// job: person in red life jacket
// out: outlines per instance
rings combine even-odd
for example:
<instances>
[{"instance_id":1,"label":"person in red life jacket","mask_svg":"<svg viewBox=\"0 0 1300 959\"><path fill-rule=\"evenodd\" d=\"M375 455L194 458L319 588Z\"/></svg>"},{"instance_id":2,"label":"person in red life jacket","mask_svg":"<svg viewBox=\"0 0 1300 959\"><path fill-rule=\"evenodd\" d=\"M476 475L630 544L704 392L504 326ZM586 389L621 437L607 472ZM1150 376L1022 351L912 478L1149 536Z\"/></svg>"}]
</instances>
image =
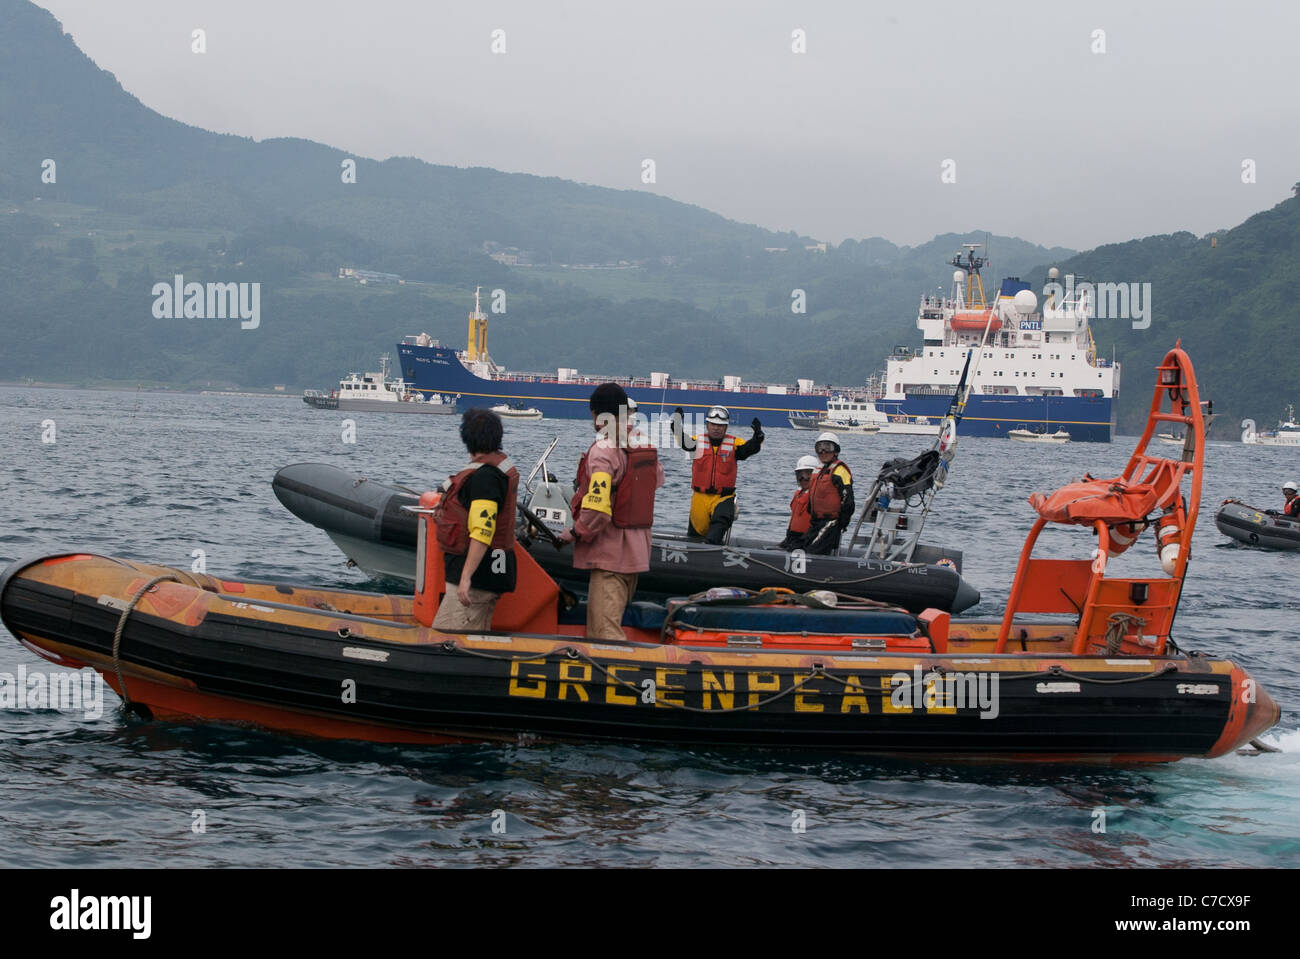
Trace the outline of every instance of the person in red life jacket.
<instances>
[{"instance_id":1,"label":"person in red life jacket","mask_svg":"<svg viewBox=\"0 0 1300 959\"><path fill-rule=\"evenodd\" d=\"M1285 500L1285 504L1281 512L1285 517L1300 519L1300 485L1295 481L1288 481L1283 485L1282 490Z\"/></svg>"},{"instance_id":2,"label":"person in red life jacket","mask_svg":"<svg viewBox=\"0 0 1300 959\"><path fill-rule=\"evenodd\" d=\"M655 449L644 434L634 430L627 396L619 385L610 382L596 387L588 402L598 436L581 459L571 508L574 527L559 536L560 542L574 542L574 568L590 570L586 637L596 639L626 639L620 623L627 604L634 595L639 574L650 569L651 530L654 514L655 490L664 483L664 473Z\"/></svg>"},{"instance_id":3,"label":"person in red life jacket","mask_svg":"<svg viewBox=\"0 0 1300 959\"><path fill-rule=\"evenodd\" d=\"M803 548L809 553L820 555L830 554L839 547L841 534L849 527L855 508L851 471L839 458L840 447L836 433L824 432L818 435L814 448L821 467L812 476L809 489L809 502L811 525Z\"/></svg>"},{"instance_id":4,"label":"person in red life jacket","mask_svg":"<svg viewBox=\"0 0 1300 959\"><path fill-rule=\"evenodd\" d=\"M787 551L803 548L806 536L811 526L811 516L809 504L809 489L813 472L821 467L816 457L805 455L796 462L795 477L797 488L790 503L791 516L785 538L778 544L778 548Z\"/></svg>"},{"instance_id":5,"label":"person in red life jacket","mask_svg":"<svg viewBox=\"0 0 1300 959\"><path fill-rule=\"evenodd\" d=\"M673 413L673 433L676 441L684 450L695 453L692 465L692 493L687 534L688 538L712 544L722 544L735 518L735 494L738 462L760 452L764 436L760 420L756 416L751 423L753 433L749 441L728 434L729 411L722 407L711 407L706 417L706 433L687 438L683 429L684 411L679 406Z\"/></svg>"},{"instance_id":6,"label":"person in red life jacket","mask_svg":"<svg viewBox=\"0 0 1300 959\"><path fill-rule=\"evenodd\" d=\"M516 588L516 559L514 549L515 513L519 473L500 448L504 431L498 415L486 409L470 409L461 417L460 436L470 454L470 463L446 482L435 520L437 540L443 550L447 590L432 625L436 629L453 632L484 631L490 629L492 614L501 595Z\"/></svg>"}]
</instances>

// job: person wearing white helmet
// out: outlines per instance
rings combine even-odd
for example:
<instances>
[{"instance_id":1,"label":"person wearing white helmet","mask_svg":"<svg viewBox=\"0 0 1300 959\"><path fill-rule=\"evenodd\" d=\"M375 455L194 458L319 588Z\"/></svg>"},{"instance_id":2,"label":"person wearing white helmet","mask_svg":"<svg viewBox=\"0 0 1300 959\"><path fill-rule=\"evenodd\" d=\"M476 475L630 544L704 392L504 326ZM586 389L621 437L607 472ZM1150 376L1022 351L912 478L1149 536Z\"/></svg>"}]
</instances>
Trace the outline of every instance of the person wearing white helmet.
<instances>
[{"instance_id":1,"label":"person wearing white helmet","mask_svg":"<svg viewBox=\"0 0 1300 959\"><path fill-rule=\"evenodd\" d=\"M799 458L795 466L795 477L797 488L790 503L791 516L785 537L777 547L788 551L803 548L806 535L811 525L811 515L809 509L809 487L812 475L821 465L815 456L806 455Z\"/></svg>"},{"instance_id":2,"label":"person wearing white helmet","mask_svg":"<svg viewBox=\"0 0 1300 959\"><path fill-rule=\"evenodd\" d=\"M1285 499L1285 504L1282 511L1285 516L1300 519L1300 485L1295 480L1285 482L1282 488Z\"/></svg>"},{"instance_id":3,"label":"person wearing white helmet","mask_svg":"<svg viewBox=\"0 0 1300 959\"><path fill-rule=\"evenodd\" d=\"M816 439L814 447L820 467L812 476L809 489L809 502L811 525L804 548L808 553L821 555L833 553L839 546L841 535L851 522L855 508L851 470L839 459L840 447L837 435L831 432L822 432Z\"/></svg>"},{"instance_id":4,"label":"person wearing white helmet","mask_svg":"<svg viewBox=\"0 0 1300 959\"><path fill-rule=\"evenodd\" d=\"M684 410L679 406L673 413L673 435L682 449L695 453L692 466L692 494L687 534L688 538L712 544L722 544L735 518L735 496L738 462L760 452L764 436L760 420L756 416L751 423L753 432L750 440L744 440L727 433L731 415L725 407L715 406L710 409L706 417L706 433L687 438L683 429Z\"/></svg>"}]
</instances>

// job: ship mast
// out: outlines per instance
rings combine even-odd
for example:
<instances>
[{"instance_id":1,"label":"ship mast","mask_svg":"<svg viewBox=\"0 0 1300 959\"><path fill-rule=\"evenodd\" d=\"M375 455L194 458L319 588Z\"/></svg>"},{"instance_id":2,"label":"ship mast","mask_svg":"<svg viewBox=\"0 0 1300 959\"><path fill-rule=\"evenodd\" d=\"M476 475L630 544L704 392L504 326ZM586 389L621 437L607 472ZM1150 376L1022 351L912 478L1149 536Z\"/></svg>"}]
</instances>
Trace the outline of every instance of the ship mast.
<instances>
[{"instance_id":1,"label":"ship mast","mask_svg":"<svg viewBox=\"0 0 1300 959\"><path fill-rule=\"evenodd\" d=\"M487 335L488 317L480 310L480 295L481 287L476 287L475 296L475 310L469 314L468 323L467 359L471 362L487 361L489 359L487 348Z\"/></svg>"},{"instance_id":2,"label":"ship mast","mask_svg":"<svg viewBox=\"0 0 1300 959\"><path fill-rule=\"evenodd\" d=\"M975 251L983 245L975 243L962 244L968 250L964 261L961 252L957 253L951 263L967 273L965 306L970 309L984 310L988 307L979 271L988 263L987 257L976 256Z\"/></svg>"}]
</instances>

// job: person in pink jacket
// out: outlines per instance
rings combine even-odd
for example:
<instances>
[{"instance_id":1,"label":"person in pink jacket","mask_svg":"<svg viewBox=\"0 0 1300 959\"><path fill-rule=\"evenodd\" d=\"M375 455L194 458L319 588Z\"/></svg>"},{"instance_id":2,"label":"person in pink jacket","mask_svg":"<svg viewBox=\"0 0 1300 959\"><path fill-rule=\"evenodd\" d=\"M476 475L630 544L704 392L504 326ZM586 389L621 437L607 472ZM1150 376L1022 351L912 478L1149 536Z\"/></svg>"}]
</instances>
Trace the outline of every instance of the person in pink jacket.
<instances>
[{"instance_id":1,"label":"person in pink jacket","mask_svg":"<svg viewBox=\"0 0 1300 959\"><path fill-rule=\"evenodd\" d=\"M596 387L588 403L598 436L580 461L572 508L573 527L560 536L561 541L574 543L574 567L591 571L587 605L587 638L624 639L621 622L624 610L634 594L639 573L649 570L655 492L664 482L664 472L654 447L644 435L633 430L628 397L620 386L610 382Z\"/></svg>"}]
</instances>

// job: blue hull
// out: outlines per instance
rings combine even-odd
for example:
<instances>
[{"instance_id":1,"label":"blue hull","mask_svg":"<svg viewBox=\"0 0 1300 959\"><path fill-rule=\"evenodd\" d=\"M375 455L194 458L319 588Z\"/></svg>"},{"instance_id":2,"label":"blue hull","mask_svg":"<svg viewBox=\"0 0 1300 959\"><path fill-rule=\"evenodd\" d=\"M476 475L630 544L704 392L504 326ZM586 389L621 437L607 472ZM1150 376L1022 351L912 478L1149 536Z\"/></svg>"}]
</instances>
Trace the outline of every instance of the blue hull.
<instances>
[{"instance_id":1,"label":"blue hull","mask_svg":"<svg viewBox=\"0 0 1300 959\"><path fill-rule=\"evenodd\" d=\"M588 419L588 401L593 385L560 383L543 379L485 380L467 371L452 348L397 345L401 375L418 390L428 393L461 394L460 409L520 401L553 418ZM1076 442L1110 442L1114 429L1115 408L1111 398L1096 398L971 395L959 432L964 436L1004 437L1010 429L1065 428ZM745 424L757 416L765 428L789 428L790 412L826 414L827 393L779 394L701 389L663 389L646 386L626 389L645 414L668 413L680 405L688 415L705 413L712 405L726 406L732 413L734 422ZM947 413L952 397L911 395L903 400L880 400L876 406L885 413L929 417L936 421Z\"/></svg>"},{"instance_id":2,"label":"blue hull","mask_svg":"<svg viewBox=\"0 0 1300 959\"><path fill-rule=\"evenodd\" d=\"M426 347L400 343L397 348L402 376L417 389L425 393L461 394L460 410L518 400L540 410L546 417L580 419L590 418L588 401L594 385L548 382L539 377L535 380L485 380L470 373L457 358L455 350L447 347ZM669 414L680 405L688 416L706 413L711 406L720 405L730 409L734 423L746 425L757 416L765 428L790 428L788 417L791 412L808 412L825 415L827 393L800 394L796 393L778 394L701 389L663 389L646 386L627 388L627 392L637 403L642 413L652 416L660 412Z\"/></svg>"},{"instance_id":3,"label":"blue hull","mask_svg":"<svg viewBox=\"0 0 1300 959\"><path fill-rule=\"evenodd\" d=\"M958 433L963 436L1005 437L1009 430L1020 428L1050 431L1065 429L1075 442L1110 442L1114 431L1116 410L1112 399L1103 397L1049 397L982 395L971 394ZM879 400L876 407L886 413L928 417L937 420L945 415L951 402L950 397L909 395L905 400Z\"/></svg>"}]
</instances>

